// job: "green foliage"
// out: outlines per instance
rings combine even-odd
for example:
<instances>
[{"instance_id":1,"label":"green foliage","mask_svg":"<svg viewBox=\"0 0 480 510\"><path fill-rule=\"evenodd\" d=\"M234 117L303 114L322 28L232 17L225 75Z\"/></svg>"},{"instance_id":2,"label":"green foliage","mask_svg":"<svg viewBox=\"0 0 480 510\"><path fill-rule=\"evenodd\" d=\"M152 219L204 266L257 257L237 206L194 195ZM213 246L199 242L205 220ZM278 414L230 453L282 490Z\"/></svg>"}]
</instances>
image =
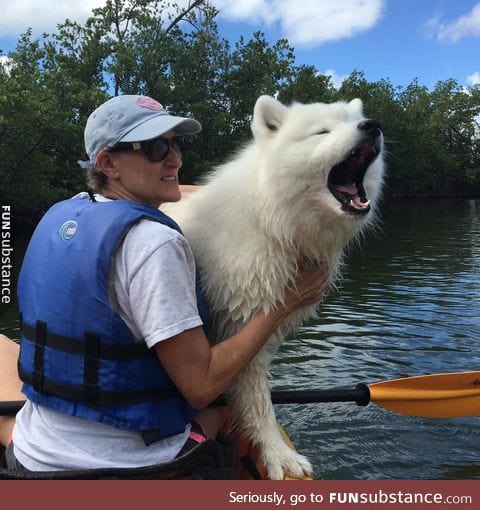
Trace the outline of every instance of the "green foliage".
<instances>
[{"instance_id":1,"label":"green foliage","mask_svg":"<svg viewBox=\"0 0 480 510\"><path fill-rule=\"evenodd\" d=\"M480 196L480 125L480 99L478 86L465 89L452 79L438 82L431 92L415 80L405 87L394 87L387 79L369 83L362 72L354 71L343 83L338 91L336 99L349 100L354 97L362 98L366 115L382 120L386 143L388 168L387 181L387 196L408 197Z\"/></svg>"},{"instance_id":2,"label":"green foliage","mask_svg":"<svg viewBox=\"0 0 480 510\"><path fill-rule=\"evenodd\" d=\"M80 60L73 62L73 57L65 51L57 52L54 40L43 45L31 39L31 35L28 31L19 40L15 51L9 54L10 66L0 68L0 187L14 210L16 219L28 223L34 221L53 201L64 198L80 185L80 174L76 168L76 161L83 152L81 144L83 128L87 115L95 103L105 99L105 94L101 94L97 83L90 85L79 77L82 72ZM91 78L92 73L85 72Z\"/></svg>"},{"instance_id":3,"label":"green foliage","mask_svg":"<svg viewBox=\"0 0 480 510\"><path fill-rule=\"evenodd\" d=\"M336 92L332 84L329 76L322 75L312 66L303 65L297 68L294 74L289 78L280 91L278 99L285 104L290 104L295 101L302 103L321 102L331 102L336 100Z\"/></svg>"},{"instance_id":4,"label":"green foliage","mask_svg":"<svg viewBox=\"0 0 480 510\"><path fill-rule=\"evenodd\" d=\"M387 79L369 83L361 71L354 71L336 91L329 76L322 75L312 66L296 66L294 50L285 39L270 45L262 32L253 33L250 39L241 38L233 45L219 36L216 22L217 10L206 0L191 0L184 10L166 0L108 0L104 7L95 9L83 26L68 20L59 26L56 33L34 40L29 30L19 38L15 51L8 54L8 65L0 65L0 188L21 222L34 223L50 204L83 189L83 174L75 162L83 157L83 129L89 113L109 97L118 94L148 94L160 100L172 113L193 116L202 122L203 131L189 140L182 172L183 182L194 182L250 139L249 125L254 103L260 94L274 95L284 103L347 100L359 96L363 101L366 114L383 121L388 163L387 196L480 196L480 86L463 89L455 80L440 81L432 91L414 81L405 87L394 87Z\"/></svg>"},{"instance_id":5,"label":"green foliage","mask_svg":"<svg viewBox=\"0 0 480 510\"><path fill-rule=\"evenodd\" d=\"M414 81L398 94L395 101L400 107L391 118L395 120L395 139L398 140L392 149L390 184L396 195L420 196L478 196L480 189L480 182L478 171L480 154L479 149L478 116L480 112L478 89L464 90L454 79L438 82L432 92Z\"/></svg>"}]
</instances>

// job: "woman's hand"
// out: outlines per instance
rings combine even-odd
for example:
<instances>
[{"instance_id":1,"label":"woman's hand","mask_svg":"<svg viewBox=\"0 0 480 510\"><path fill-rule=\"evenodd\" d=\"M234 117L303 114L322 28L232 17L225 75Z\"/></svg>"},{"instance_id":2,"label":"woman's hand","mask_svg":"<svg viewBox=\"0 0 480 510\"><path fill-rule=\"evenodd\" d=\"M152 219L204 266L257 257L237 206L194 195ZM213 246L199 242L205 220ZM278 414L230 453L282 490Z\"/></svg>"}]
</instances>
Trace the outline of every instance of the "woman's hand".
<instances>
[{"instance_id":1,"label":"woman's hand","mask_svg":"<svg viewBox=\"0 0 480 510\"><path fill-rule=\"evenodd\" d=\"M321 264L314 265L307 261L302 260L299 264L299 270L295 279L293 287L286 288L285 295L284 305L288 313L302 307L316 303L322 298L328 285L328 268L325 262Z\"/></svg>"}]
</instances>

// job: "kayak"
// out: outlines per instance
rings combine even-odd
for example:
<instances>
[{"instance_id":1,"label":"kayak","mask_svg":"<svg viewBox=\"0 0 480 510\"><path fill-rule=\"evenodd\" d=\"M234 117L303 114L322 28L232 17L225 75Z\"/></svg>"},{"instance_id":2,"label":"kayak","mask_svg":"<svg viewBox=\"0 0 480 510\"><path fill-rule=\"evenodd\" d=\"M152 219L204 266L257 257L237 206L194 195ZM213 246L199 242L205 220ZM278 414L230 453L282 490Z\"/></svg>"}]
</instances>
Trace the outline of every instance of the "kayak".
<instances>
[{"instance_id":1,"label":"kayak","mask_svg":"<svg viewBox=\"0 0 480 510\"><path fill-rule=\"evenodd\" d=\"M453 418L480 415L480 371L462 372L422 375L358 385L354 388L318 389L283 391L273 391L271 396L274 404L298 404L338 402L354 402L361 407L373 403L390 411L408 415L429 418ZM9 435L9 424L3 420L5 415L13 416L21 406L25 397L21 392L21 383L16 370L16 362L18 358L18 345L0 333L0 435L5 442ZM249 441L239 437L232 437L232 447L238 460L235 469L237 477L241 479L267 479L266 472L257 449ZM129 469L120 473L132 478L140 474L145 478L155 474L155 469L150 468L141 468L137 471ZM295 449L284 430L278 425L284 441L290 448ZM3 453L0 445L0 479L6 479L5 470L2 470ZM119 474L111 470L101 472L113 478L120 478ZM203 451L209 449L216 441L204 441ZM89 472L84 472L83 479L89 479ZM168 474L172 477L175 473L170 470ZM225 406L225 401L216 405ZM166 470L158 466L159 471ZM76 472L71 472L72 478ZM226 425L224 431L229 429Z\"/></svg>"},{"instance_id":2,"label":"kayak","mask_svg":"<svg viewBox=\"0 0 480 510\"><path fill-rule=\"evenodd\" d=\"M195 448L196 454L188 453L180 463L177 459L168 465L142 468L113 470L109 469L97 470L95 474L97 478L151 478L174 479L179 474L175 470L190 476L196 476L204 468L209 456L222 468L225 466L224 451L231 451L228 455L227 464L232 465L234 456L237 460L234 470L237 477L244 480L258 479L262 480L267 479L266 470L261 461L259 453L252 443L244 438L228 433L228 409L224 403L220 405L225 409L221 436L228 439L224 445L219 445L217 441L208 440ZM4 416L14 416L22 406L25 398L21 391L21 382L18 377L16 366L16 361L18 357L18 344L0 334L0 427ZM0 479L11 478L11 474L5 470L4 451L0 444ZM67 478L91 479L92 471L84 471L80 472L63 472ZM283 428L278 424L279 429L286 444L293 449L295 448ZM62 474L58 472L49 472L48 479L62 479Z\"/></svg>"},{"instance_id":3,"label":"kayak","mask_svg":"<svg viewBox=\"0 0 480 510\"><path fill-rule=\"evenodd\" d=\"M4 457L5 449L0 446L0 479L91 479L221 479L230 479L236 477L241 480L268 480L266 469L262 463L258 449L247 439L238 435L227 433L228 421L228 409L226 411L220 436L224 441L217 441L207 440L182 458L178 459L167 465L149 466L142 468L100 469L92 470L37 473L25 475L7 471ZM292 442L281 425L276 422L283 440L290 448L295 449ZM230 466L234 455L236 460L233 470L236 475L228 477L232 473ZM283 480L291 480L295 478L285 476ZM307 475L303 480L312 480ZM6 402L3 408L7 409Z\"/></svg>"}]
</instances>

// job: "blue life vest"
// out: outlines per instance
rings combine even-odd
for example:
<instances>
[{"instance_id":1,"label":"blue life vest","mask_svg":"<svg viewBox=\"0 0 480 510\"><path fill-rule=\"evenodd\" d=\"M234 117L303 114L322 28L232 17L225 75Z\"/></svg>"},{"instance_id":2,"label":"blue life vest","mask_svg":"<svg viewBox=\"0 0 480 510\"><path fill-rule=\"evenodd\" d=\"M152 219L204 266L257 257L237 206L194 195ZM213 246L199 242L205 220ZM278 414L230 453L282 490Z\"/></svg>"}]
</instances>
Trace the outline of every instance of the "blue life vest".
<instances>
[{"instance_id":1,"label":"blue life vest","mask_svg":"<svg viewBox=\"0 0 480 510\"><path fill-rule=\"evenodd\" d=\"M170 380L157 357L144 343L135 342L133 333L111 305L108 296L109 268L113 253L132 225L145 218L157 221L180 232L179 226L170 218L157 209L127 200L96 202L86 199L70 199L54 205L42 219L34 233L26 253L19 277L18 288L19 305L22 316L22 330L19 366L19 374L24 383L22 390L31 401L51 409L123 429L154 432L157 439L183 432L197 411L189 405ZM199 311L205 325L208 320L206 302L197 284Z\"/></svg>"}]
</instances>

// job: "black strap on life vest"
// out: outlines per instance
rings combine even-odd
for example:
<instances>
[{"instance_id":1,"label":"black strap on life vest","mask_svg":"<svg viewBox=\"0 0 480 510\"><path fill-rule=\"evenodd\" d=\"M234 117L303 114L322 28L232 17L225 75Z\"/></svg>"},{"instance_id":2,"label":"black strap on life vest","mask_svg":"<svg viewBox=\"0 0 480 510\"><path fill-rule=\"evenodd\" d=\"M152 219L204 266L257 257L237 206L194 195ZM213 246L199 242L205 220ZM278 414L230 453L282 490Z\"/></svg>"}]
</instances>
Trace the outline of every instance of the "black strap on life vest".
<instances>
[{"instance_id":1,"label":"black strap on life vest","mask_svg":"<svg viewBox=\"0 0 480 510\"><path fill-rule=\"evenodd\" d=\"M34 360L33 364L32 385L34 390L40 393L44 393L44 352L46 336L46 323L42 321L37 321L35 330L34 343L35 341Z\"/></svg>"},{"instance_id":2,"label":"black strap on life vest","mask_svg":"<svg viewBox=\"0 0 480 510\"><path fill-rule=\"evenodd\" d=\"M118 346L105 346L101 344L99 337L96 333L87 332L83 341L51 333L47 329L46 323L38 320L34 328L22 322L22 337L34 342L34 356L33 371L29 374L19 363L18 372L21 380L31 385L36 392L43 394L52 394L65 399L84 403L96 408L108 405L124 405L159 400L165 400L180 396L179 392L173 385L169 388L161 389L123 391L101 390L98 385L100 360L127 360L143 358L147 356L156 356L146 346L141 344L122 347ZM66 384L46 379L44 372L44 351L45 347L68 353L83 355L84 359L83 385Z\"/></svg>"},{"instance_id":3,"label":"black strap on life vest","mask_svg":"<svg viewBox=\"0 0 480 510\"><path fill-rule=\"evenodd\" d=\"M97 389L97 398L98 406L133 404L155 400L164 400L176 397L180 394L174 387L167 389L160 389L133 391L109 391ZM81 402L85 402L85 390L83 385L68 385L43 379L43 393L56 395L67 400L71 400ZM32 384L33 379L32 374L27 373L22 366L19 366L19 373L20 379L28 384Z\"/></svg>"},{"instance_id":4,"label":"black strap on life vest","mask_svg":"<svg viewBox=\"0 0 480 510\"><path fill-rule=\"evenodd\" d=\"M98 377L99 371L99 336L93 333L86 332L85 336L84 345L85 345L84 360L84 384L83 384L85 393L84 400L86 404L92 407L98 407L99 405Z\"/></svg>"},{"instance_id":5,"label":"black strap on life vest","mask_svg":"<svg viewBox=\"0 0 480 510\"><path fill-rule=\"evenodd\" d=\"M89 188L87 191L89 198L92 202L97 202L96 198L95 198L93 190Z\"/></svg>"},{"instance_id":6,"label":"black strap on life vest","mask_svg":"<svg viewBox=\"0 0 480 510\"><path fill-rule=\"evenodd\" d=\"M99 358L112 361L125 361L152 356L152 352L147 348L145 344L135 344L124 346L106 345L100 344L98 347L98 354ZM84 342L78 339L56 334L48 331L45 323L45 328L43 335L43 347L48 347L60 351L72 354L80 355L84 354L85 349ZM22 336L28 340L33 341L37 344L37 327L39 326L34 327L24 322L21 322L21 330ZM43 321L37 321L37 324Z\"/></svg>"}]
</instances>

